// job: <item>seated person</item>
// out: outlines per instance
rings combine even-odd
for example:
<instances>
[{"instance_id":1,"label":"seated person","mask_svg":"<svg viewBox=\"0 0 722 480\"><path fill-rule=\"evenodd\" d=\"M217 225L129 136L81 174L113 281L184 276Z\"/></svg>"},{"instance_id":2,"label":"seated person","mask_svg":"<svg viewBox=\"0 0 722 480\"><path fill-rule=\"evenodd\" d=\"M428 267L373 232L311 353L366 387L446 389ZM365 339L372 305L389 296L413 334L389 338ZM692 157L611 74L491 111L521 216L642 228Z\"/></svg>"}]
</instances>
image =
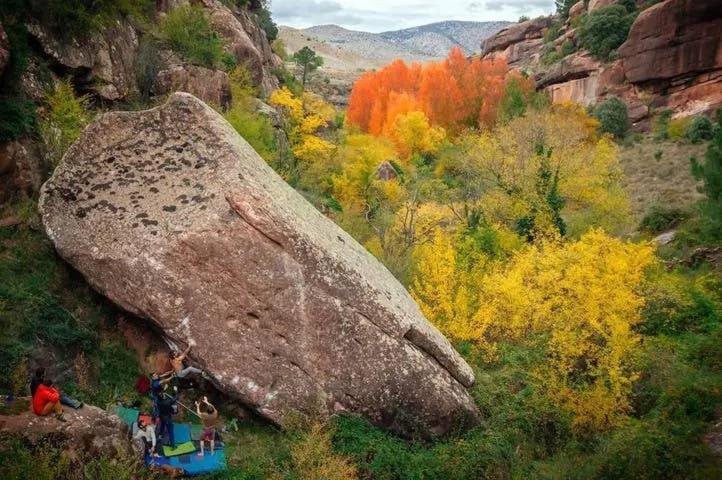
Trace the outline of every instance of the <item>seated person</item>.
<instances>
[{"instance_id":1,"label":"seated person","mask_svg":"<svg viewBox=\"0 0 722 480\"><path fill-rule=\"evenodd\" d=\"M138 419L138 429L133 438L135 440L142 440L144 445L144 454L149 455L158 456L156 452L156 443L155 426L148 424L142 419Z\"/></svg>"},{"instance_id":2,"label":"seated person","mask_svg":"<svg viewBox=\"0 0 722 480\"><path fill-rule=\"evenodd\" d=\"M66 421L63 415L63 409L60 402L60 394L58 390L53 387L53 383L51 379L44 379L43 383L39 384L36 389L32 399L32 403L34 414L41 416L46 416L51 413L55 413L57 419L63 422Z\"/></svg>"},{"instance_id":3,"label":"seated person","mask_svg":"<svg viewBox=\"0 0 722 480\"><path fill-rule=\"evenodd\" d=\"M196 408L196 412L201 419L203 426L203 431L200 443L201 450L198 456L204 456L204 446L207 441L210 445L211 455L214 455L216 426L218 417L218 411L208 400L204 395L203 400L203 409L201 411L200 402L195 402Z\"/></svg>"},{"instance_id":4,"label":"seated person","mask_svg":"<svg viewBox=\"0 0 722 480\"><path fill-rule=\"evenodd\" d=\"M30 385L31 397L34 397L38 386L42 384L44 380L46 372L44 367L38 367L35 371L34 375L31 379ZM71 398L61 393L60 396L60 401L61 405L65 405L77 409L82 408L84 404L83 402Z\"/></svg>"}]
</instances>

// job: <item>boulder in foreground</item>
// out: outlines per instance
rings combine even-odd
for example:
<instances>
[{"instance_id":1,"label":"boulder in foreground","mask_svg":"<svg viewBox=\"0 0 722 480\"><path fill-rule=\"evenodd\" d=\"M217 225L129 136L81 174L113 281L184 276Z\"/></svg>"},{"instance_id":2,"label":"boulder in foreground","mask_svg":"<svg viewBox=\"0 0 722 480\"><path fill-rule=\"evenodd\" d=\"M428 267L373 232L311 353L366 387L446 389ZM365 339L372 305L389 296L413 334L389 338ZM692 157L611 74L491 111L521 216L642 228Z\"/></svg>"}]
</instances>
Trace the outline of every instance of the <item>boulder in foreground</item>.
<instances>
[{"instance_id":1,"label":"boulder in foreground","mask_svg":"<svg viewBox=\"0 0 722 480\"><path fill-rule=\"evenodd\" d=\"M244 402L264 417L282 425L289 411L324 415L343 410L364 414L374 423L404 434L438 435L477 419L477 410L465 387L473 384L473 372L445 338L423 317L414 301L389 272L359 244L287 185L217 113L190 94L176 93L162 107L140 112L113 112L100 116L71 148L41 192L40 209L44 224L59 253L85 276L94 287L123 308L156 324L177 346L193 345L191 358L209 372L220 389Z\"/></svg>"}]
</instances>

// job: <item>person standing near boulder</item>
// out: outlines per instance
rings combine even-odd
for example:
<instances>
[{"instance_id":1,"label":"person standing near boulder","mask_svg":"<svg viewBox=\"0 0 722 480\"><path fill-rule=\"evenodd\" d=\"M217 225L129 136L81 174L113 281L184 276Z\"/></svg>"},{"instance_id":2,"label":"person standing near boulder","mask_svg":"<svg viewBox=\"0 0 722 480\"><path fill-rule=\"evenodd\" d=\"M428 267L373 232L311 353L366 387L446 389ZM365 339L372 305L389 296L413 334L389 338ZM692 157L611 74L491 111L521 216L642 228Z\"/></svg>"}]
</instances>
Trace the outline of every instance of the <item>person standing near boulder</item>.
<instances>
[{"instance_id":1,"label":"person standing near boulder","mask_svg":"<svg viewBox=\"0 0 722 480\"><path fill-rule=\"evenodd\" d=\"M201 410L200 402L195 402L196 412L203 424L203 431L200 443L201 450L198 456L204 456L204 446L207 441L210 445L211 455L214 455L216 427L218 416L218 411L208 400L205 395L202 400L203 404L203 410Z\"/></svg>"},{"instance_id":2,"label":"person standing near boulder","mask_svg":"<svg viewBox=\"0 0 722 480\"><path fill-rule=\"evenodd\" d=\"M63 415L63 409L60 400L60 394L58 390L53 387L53 383L51 379L44 379L43 383L39 384L36 389L32 399L33 410L36 415L41 416L46 416L51 413L55 413L56 417L59 421L65 422L66 421Z\"/></svg>"},{"instance_id":3,"label":"person standing near boulder","mask_svg":"<svg viewBox=\"0 0 722 480\"><path fill-rule=\"evenodd\" d=\"M174 413L174 409L177 399L177 387L174 387L175 395L171 396L167 392L163 392L159 395L158 402L158 414L160 419L159 434L162 437L168 439L168 443L172 449L176 447L175 442L172 417Z\"/></svg>"}]
</instances>

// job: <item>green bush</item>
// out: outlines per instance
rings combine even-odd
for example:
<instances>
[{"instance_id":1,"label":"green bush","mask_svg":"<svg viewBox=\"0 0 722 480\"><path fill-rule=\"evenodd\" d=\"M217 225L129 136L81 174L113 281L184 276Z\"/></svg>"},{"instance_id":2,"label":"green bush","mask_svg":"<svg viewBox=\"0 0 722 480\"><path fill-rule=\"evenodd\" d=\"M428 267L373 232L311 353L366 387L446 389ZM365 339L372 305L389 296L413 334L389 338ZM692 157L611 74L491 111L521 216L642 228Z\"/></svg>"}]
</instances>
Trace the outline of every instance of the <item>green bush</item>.
<instances>
[{"instance_id":1,"label":"green bush","mask_svg":"<svg viewBox=\"0 0 722 480\"><path fill-rule=\"evenodd\" d=\"M567 40L562 44L561 49L561 53L562 57L565 57L575 52L576 51L576 47L574 43L570 40Z\"/></svg>"},{"instance_id":2,"label":"green bush","mask_svg":"<svg viewBox=\"0 0 722 480\"><path fill-rule=\"evenodd\" d=\"M545 44L549 44L559 37L561 29L562 24L558 21L554 21L546 30L543 36L543 40Z\"/></svg>"},{"instance_id":3,"label":"green bush","mask_svg":"<svg viewBox=\"0 0 722 480\"><path fill-rule=\"evenodd\" d=\"M166 16L161 25L162 35L168 42L171 48L189 62L210 68L219 67L223 58L223 42L216 32L212 28L205 11L202 7L195 5L184 5L173 9Z\"/></svg>"},{"instance_id":4,"label":"green bush","mask_svg":"<svg viewBox=\"0 0 722 480\"><path fill-rule=\"evenodd\" d=\"M7 14L17 18L25 18L30 17L41 20L43 24L48 25L59 34L68 36L83 35L106 26L121 16L130 16L138 18L147 18L155 12L155 0L49 0L40 2L16 0L11 0L6 2L0 2L0 14Z\"/></svg>"},{"instance_id":5,"label":"green bush","mask_svg":"<svg viewBox=\"0 0 722 480\"><path fill-rule=\"evenodd\" d=\"M280 58L284 61L287 61L289 58L288 52L286 51L286 47L284 43L281 39L277 38L271 44L271 48L274 53Z\"/></svg>"},{"instance_id":6,"label":"green bush","mask_svg":"<svg viewBox=\"0 0 722 480\"><path fill-rule=\"evenodd\" d=\"M700 143L703 141L707 141L712 139L714 129L711 120L705 116L696 116L689 125L685 133L685 137L692 143Z\"/></svg>"},{"instance_id":7,"label":"green bush","mask_svg":"<svg viewBox=\"0 0 722 480\"><path fill-rule=\"evenodd\" d=\"M668 131L669 124L673 113L673 110L665 109L657 114L654 119L653 124L653 135L656 140L664 140L669 138Z\"/></svg>"},{"instance_id":8,"label":"green bush","mask_svg":"<svg viewBox=\"0 0 722 480\"><path fill-rule=\"evenodd\" d=\"M699 190L705 194L705 198L699 202L699 210L704 223L701 228L702 232L709 241L717 241L722 239L722 129L717 129L713 138L706 151L704 161L700 162L695 158L691 158L691 166L694 177L703 183Z\"/></svg>"},{"instance_id":9,"label":"green bush","mask_svg":"<svg viewBox=\"0 0 722 480\"><path fill-rule=\"evenodd\" d=\"M278 29L275 23L271 17L270 11L266 7L262 7L256 11L255 16L259 26L264 32L269 42L272 42L277 39L278 33Z\"/></svg>"},{"instance_id":10,"label":"green bush","mask_svg":"<svg viewBox=\"0 0 722 480\"><path fill-rule=\"evenodd\" d=\"M579 35L580 45L589 51L592 55L601 60L609 60L612 53L617 48L626 40L630 28L634 20L634 15L629 13L622 5L611 5L593 11L587 15L579 27Z\"/></svg>"},{"instance_id":11,"label":"green bush","mask_svg":"<svg viewBox=\"0 0 722 480\"><path fill-rule=\"evenodd\" d=\"M668 124L667 133L667 137L672 140L678 141L686 138L686 134L693 120L689 117L682 117L684 118L670 119Z\"/></svg>"},{"instance_id":12,"label":"green bush","mask_svg":"<svg viewBox=\"0 0 722 480\"><path fill-rule=\"evenodd\" d=\"M690 217L690 213L682 209L674 207L652 206L642 219L640 226L645 231L655 234L669 230L675 227Z\"/></svg>"},{"instance_id":13,"label":"green bush","mask_svg":"<svg viewBox=\"0 0 722 480\"><path fill-rule=\"evenodd\" d=\"M36 124L36 107L34 103L24 97L24 95L7 97L0 97L0 144L33 132Z\"/></svg>"},{"instance_id":14,"label":"green bush","mask_svg":"<svg viewBox=\"0 0 722 480\"><path fill-rule=\"evenodd\" d=\"M45 147L48 160L53 165L57 165L68 148L80 135L82 131L91 119L91 114L88 108L88 96L76 96L71 81L67 80L58 83L53 91L49 92L46 98L48 109L39 123L39 131Z\"/></svg>"},{"instance_id":15,"label":"green bush","mask_svg":"<svg viewBox=\"0 0 722 480\"><path fill-rule=\"evenodd\" d=\"M617 97L610 97L599 104L592 109L592 116L599 120L600 124L600 131L603 133L608 133L612 135L618 140L625 137L629 129L629 121L627 107L625 103Z\"/></svg>"}]
</instances>

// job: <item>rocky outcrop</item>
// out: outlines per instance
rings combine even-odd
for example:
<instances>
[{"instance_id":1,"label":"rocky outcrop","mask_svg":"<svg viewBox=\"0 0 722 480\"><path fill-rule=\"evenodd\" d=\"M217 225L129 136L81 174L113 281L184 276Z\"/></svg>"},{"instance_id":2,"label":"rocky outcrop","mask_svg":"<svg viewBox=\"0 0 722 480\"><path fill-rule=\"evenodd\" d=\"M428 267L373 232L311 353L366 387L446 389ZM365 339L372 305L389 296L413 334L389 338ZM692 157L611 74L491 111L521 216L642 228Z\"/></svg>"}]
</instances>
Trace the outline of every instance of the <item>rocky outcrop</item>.
<instances>
[{"instance_id":1,"label":"rocky outcrop","mask_svg":"<svg viewBox=\"0 0 722 480\"><path fill-rule=\"evenodd\" d=\"M71 409L65 409L64 416L67 422L61 422L52 416L44 417L39 417L29 410L13 415L0 415L0 432L21 436L32 444L40 444L51 435L55 447L64 446L78 453L90 456L91 458L106 457L114 458L121 455L130 453L132 448L129 438L128 426L116 415L108 413L97 407L87 405L77 410ZM26 401L29 399L18 399L17 401Z\"/></svg>"},{"instance_id":2,"label":"rocky outcrop","mask_svg":"<svg viewBox=\"0 0 722 480\"><path fill-rule=\"evenodd\" d=\"M553 19L552 17L540 17L511 25L504 28L494 35L488 38L483 42L481 54L485 56L493 52L500 52L515 44L531 40L542 39L545 29L551 26Z\"/></svg>"},{"instance_id":3,"label":"rocky outcrop","mask_svg":"<svg viewBox=\"0 0 722 480\"><path fill-rule=\"evenodd\" d=\"M218 389L237 398L267 418L282 425L291 411L322 415L345 410L366 415L372 422L402 433L443 434L456 425L475 421L478 412L465 388L473 384L473 372L442 335L426 321L409 295L387 270L360 245L288 186L216 112L190 95L177 92L162 107L142 112L118 112L101 115L71 148L41 192L39 207L46 230L60 254L86 277L90 284L123 308L156 324L175 345L193 345L191 358L210 373Z\"/></svg>"},{"instance_id":4,"label":"rocky outcrop","mask_svg":"<svg viewBox=\"0 0 722 480\"><path fill-rule=\"evenodd\" d=\"M246 9L236 9L232 11L225 5L217 0L201 0L201 4L207 9L212 26L224 39L226 44L226 50L236 58L239 64L246 65L254 79L254 83L259 86L262 94L267 95L278 88L278 81L271 71L281 65L281 61L272 51L264 33L252 18L250 12Z\"/></svg>"},{"instance_id":5,"label":"rocky outcrop","mask_svg":"<svg viewBox=\"0 0 722 480\"><path fill-rule=\"evenodd\" d=\"M7 35L4 30L2 24L0 24L0 76L2 75L10 59L10 48L9 41Z\"/></svg>"},{"instance_id":6,"label":"rocky outcrop","mask_svg":"<svg viewBox=\"0 0 722 480\"><path fill-rule=\"evenodd\" d=\"M645 10L637 18L632 26L627 41L617 50L623 67L625 80L663 98L654 102L656 106L673 107L678 115L704 112L722 106L722 24L722 17L719 13L720 5L719 1L667 0Z\"/></svg>"},{"instance_id":7,"label":"rocky outcrop","mask_svg":"<svg viewBox=\"0 0 722 480\"><path fill-rule=\"evenodd\" d=\"M595 104L611 96L621 97L628 106L630 119L637 128L646 128L651 113L656 109L671 108L677 117L708 112L722 106L722 32L722 17L718 14L719 2L715 0L665 0L641 12L637 17L624 44L618 48L618 60L607 64L594 61L585 51L578 51L549 66L543 65L540 60L543 48L554 48L560 53L565 42L576 43L576 32L568 22L561 26L561 35L546 47L542 41L544 22L539 21L535 27L531 21L509 27L485 42L484 51L486 58L506 57L509 65L533 75L539 88L547 91L553 101L572 101L587 105ZM586 8L589 12L613 4L616 0L591 0ZM583 3L579 1L572 9L577 17L583 14Z\"/></svg>"},{"instance_id":8,"label":"rocky outcrop","mask_svg":"<svg viewBox=\"0 0 722 480\"><path fill-rule=\"evenodd\" d=\"M163 95L177 91L182 91L190 93L208 103L224 109L228 108L231 102L230 80L225 72L179 62L177 64L168 66L159 71L154 82L153 92L157 95Z\"/></svg>"},{"instance_id":9,"label":"rocky outcrop","mask_svg":"<svg viewBox=\"0 0 722 480\"><path fill-rule=\"evenodd\" d=\"M552 24L552 17L540 17L508 26L484 41L482 47L482 54L485 58L494 59L504 59L510 67L522 70L526 69L531 65L539 63L543 44L543 38L545 30Z\"/></svg>"},{"instance_id":10,"label":"rocky outcrop","mask_svg":"<svg viewBox=\"0 0 722 480\"><path fill-rule=\"evenodd\" d=\"M55 66L55 68L72 74L75 80L76 87L97 93L101 97L107 100L124 100L136 88L134 64L138 45L138 35L135 29L127 19L119 19L111 26L98 33L81 38L66 39L59 37L56 33L39 23L32 22L27 25L29 31L35 38L45 54Z\"/></svg>"}]
</instances>

